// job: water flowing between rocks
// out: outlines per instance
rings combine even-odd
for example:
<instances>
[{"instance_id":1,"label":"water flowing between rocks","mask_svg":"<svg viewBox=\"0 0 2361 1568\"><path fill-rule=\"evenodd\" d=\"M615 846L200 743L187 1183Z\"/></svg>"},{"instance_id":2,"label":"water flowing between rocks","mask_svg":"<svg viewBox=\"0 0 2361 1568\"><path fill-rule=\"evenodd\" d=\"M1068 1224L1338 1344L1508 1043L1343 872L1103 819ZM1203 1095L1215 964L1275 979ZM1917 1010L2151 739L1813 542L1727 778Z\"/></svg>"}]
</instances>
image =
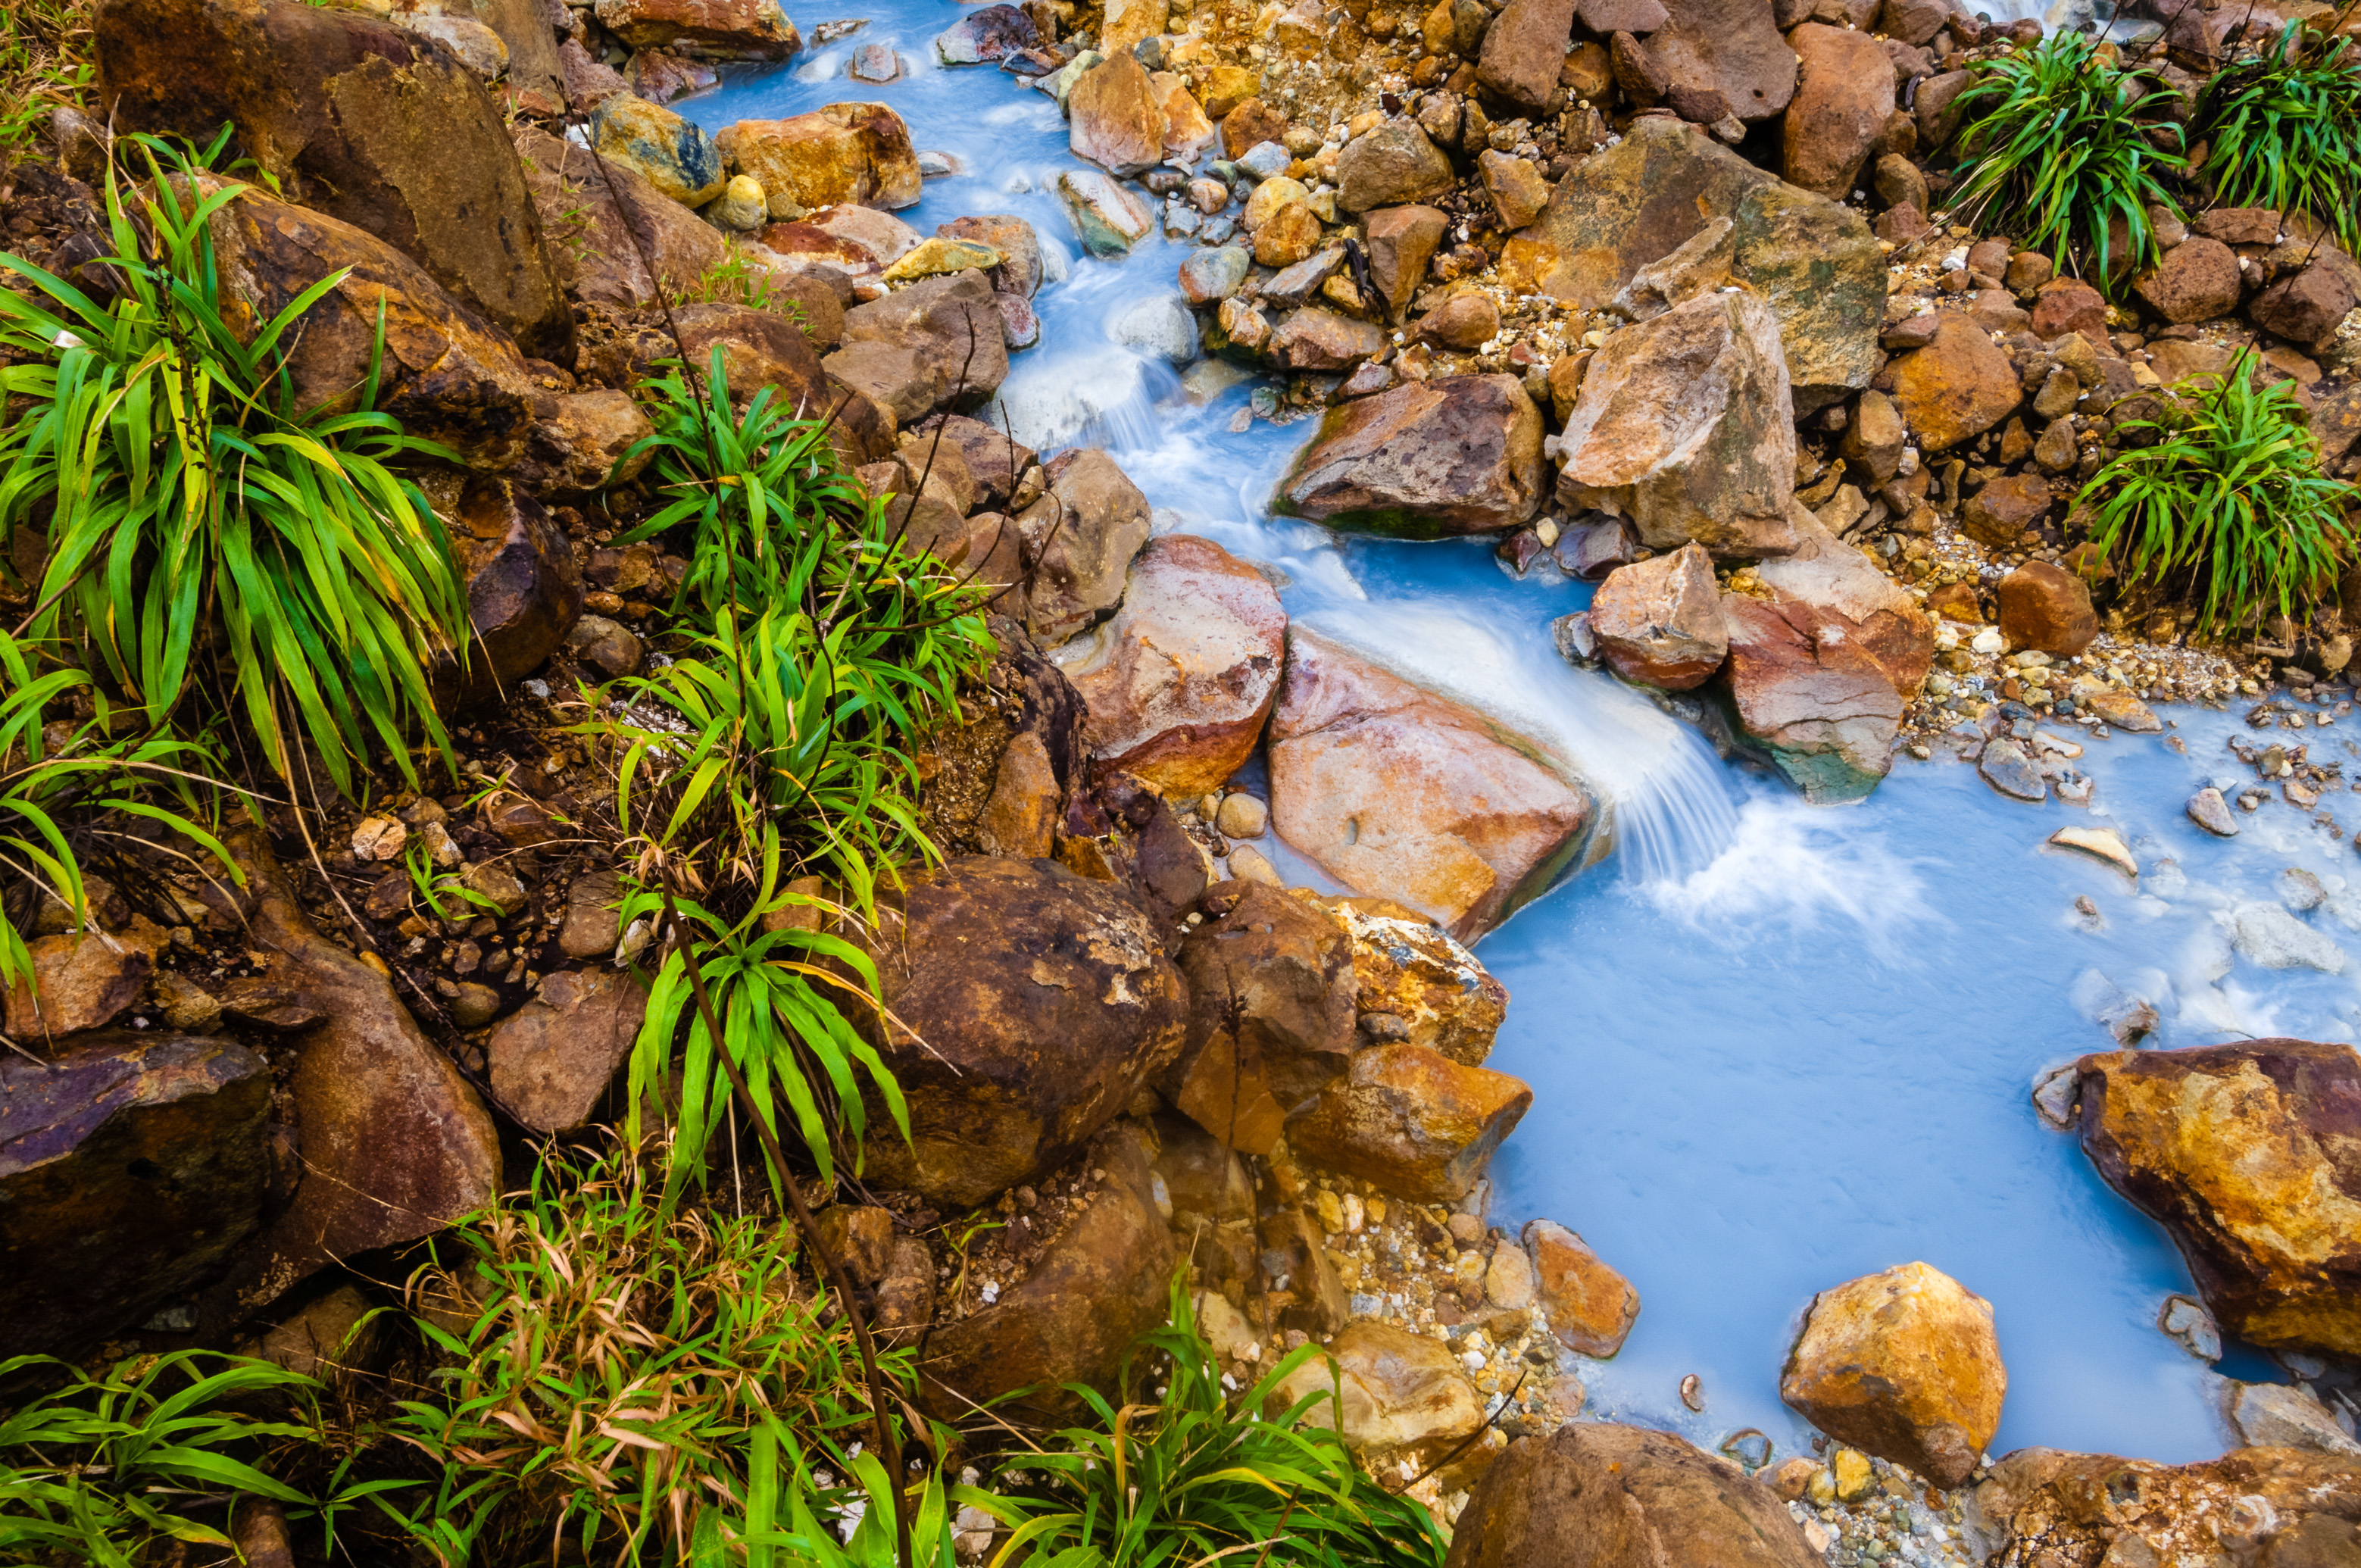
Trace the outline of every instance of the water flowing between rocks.
<instances>
[{"instance_id":1,"label":"water flowing between rocks","mask_svg":"<svg viewBox=\"0 0 2361 1568\"><path fill-rule=\"evenodd\" d=\"M709 130L854 98L884 101L961 167L900 215L922 232L960 214L1015 212L1033 221L1045 251L1041 345L1019 354L989 418L1042 451L1103 444L1157 506L1159 531L1200 532L1279 575L1290 614L1487 711L1557 752L1613 804L1616 854L1519 913L1477 948L1514 999L1490 1064L1532 1083L1536 1102L1495 1164L1491 1214L1507 1226L1543 1215L1576 1228L1637 1286L1645 1308L1619 1358L1582 1365L1593 1414L1680 1431L1708 1449L1751 1425L1793 1453L1807 1430L1777 1396L1780 1366L1813 1291L1914 1258L1932 1264L1993 1301L2011 1386L1993 1453L2035 1444L2184 1463L2223 1451L2210 1370L2156 1326L2163 1299L2191 1285L2166 1234L2102 1184L2070 1136L2044 1126L2027 1094L2041 1071L2113 1043L2098 1015L2126 992L2154 1003L2168 1047L2281 1034L2349 1041L2361 1019L2360 973L2261 968L2233 951L2234 911L2279 904L2286 870L2311 871L2328 897L2307 919L2345 956L2361 948L2361 865L2351 848L2274 803L2224 841L2193 827L2182 806L2204 783L2250 783L2224 748L2237 714L2169 707L2167 734L2078 739L2096 790L2089 809L2008 801L1961 763L1903 759L1870 800L1848 809L1807 806L1782 784L1725 765L1701 737L1607 674L1573 669L1552 650L1548 622L1588 602L1588 584L1510 580L1482 542L1412 544L1345 536L1269 515L1267 499L1312 422L1232 431L1255 383L1220 365L1185 378L1139 326L1195 242L1150 237L1116 262L1083 257L1053 183L1075 160L1057 104L991 67L939 67L930 40L964 12L939 0L897 0L849 38L675 106ZM2142 867L2138 884L2094 859L2044 845L2064 826L2114 827ZM900 51L906 76L882 86L846 78L852 49L882 42ZM2265 1357L2233 1345L2218 1371L2249 1380L2284 1376ZM1313 866L1263 840L1290 881L1333 887ZM1686 1375L1703 1379L1702 1414L1678 1397ZM2351 755L2342 734L2321 730L2315 751Z\"/></svg>"}]
</instances>

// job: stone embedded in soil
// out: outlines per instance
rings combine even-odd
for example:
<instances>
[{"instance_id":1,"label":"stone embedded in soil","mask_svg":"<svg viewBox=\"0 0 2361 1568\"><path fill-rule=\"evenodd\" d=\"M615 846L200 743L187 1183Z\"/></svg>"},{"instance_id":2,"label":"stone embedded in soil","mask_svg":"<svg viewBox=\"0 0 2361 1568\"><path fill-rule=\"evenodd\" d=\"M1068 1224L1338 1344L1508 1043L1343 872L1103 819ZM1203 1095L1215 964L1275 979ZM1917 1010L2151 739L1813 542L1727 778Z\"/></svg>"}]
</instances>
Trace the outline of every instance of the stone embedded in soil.
<instances>
[{"instance_id":1,"label":"stone embedded in soil","mask_svg":"<svg viewBox=\"0 0 2361 1568\"><path fill-rule=\"evenodd\" d=\"M653 304L665 289L685 294L706 274L725 262L728 245L718 231L670 200L633 169L609 164L604 175L584 150L522 120L510 131L562 286L570 297L627 308Z\"/></svg>"},{"instance_id":2,"label":"stone embedded in soil","mask_svg":"<svg viewBox=\"0 0 2361 1568\"><path fill-rule=\"evenodd\" d=\"M93 928L83 933L40 936L27 945L32 970L31 981L19 981L5 992L5 1025L6 1033L20 1042L34 1042L102 1028L138 1002L153 971L165 933L143 918L121 935Z\"/></svg>"},{"instance_id":3,"label":"stone embedded in soil","mask_svg":"<svg viewBox=\"0 0 2361 1568\"><path fill-rule=\"evenodd\" d=\"M1818 397L1864 388L1882 362L1876 336L1887 288L1885 259L1860 214L1763 172L1696 127L1662 116L1642 116L1618 145L1584 160L1580 178L1559 180L1540 219L1506 243L1500 267L1529 278L1531 289L1594 311L1609 308L1642 268L1663 259L1723 218L1730 221L1730 277L1763 299L1777 318L1791 386Z\"/></svg>"},{"instance_id":4,"label":"stone embedded in soil","mask_svg":"<svg viewBox=\"0 0 2361 1568\"><path fill-rule=\"evenodd\" d=\"M2196 323L2229 314L2236 310L2242 291L2242 273L2237 255L2224 244L2210 238L2193 237L2166 253L2157 267L2136 280L2133 288L2156 313L2173 323Z\"/></svg>"},{"instance_id":5,"label":"stone embedded in soil","mask_svg":"<svg viewBox=\"0 0 2361 1568\"><path fill-rule=\"evenodd\" d=\"M1409 384L1332 409L1291 465L1272 504L1279 512L1342 528L1422 538L1499 531L1531 519L1543 501L1542 419L1516 377L1488 375L1449 377Z\"/></svg>"},{"instance_id":6,"label":"stone embedded in soil","mask_svg":"<svg viewBox=\"0 0 2361 1568\"><path fill-rule=\"evenodd\" d=\"M2261 328L2296 343L2325 346L2357 302L2355 282L2346 274L2324 262L2316 262L2267 286L2248 303L2248 317Z\"/></svg>"},{"instance_id":7,"label":"stone embedded in soil","mask_svg":"<svg viewBox=\"0 0 2361 1568\"><path fill-rule=\"evenodd\" d=\"M1951 1488L1968 1480L1997 1429L2007 1382L1989 1303L1925 1263L1910 1263L1849 1282L1816 1296L1782 1375L1780 1397L1823 1431Z\"/></svg>"},{"instance_id":8,"label":"stone embedded in soil","mask_svg":"<svg viewBox=\"0 0 2361 1568\"><path fill-rule=\"evenodd\" d=\"M1536 1219L1523 1228L1522 1242L1532 1261L1538 1298L1559 1341L1577 1354L1604 1358L1618 1354L1642 1310L1639 1294L1625 1277L1605 1262L1578 1234L1554 1222Z\"/></svg>"},{"instance_id":9,"label":"stone embedded in soil","mask_svg":"<svg viewBox=\"0 0 2361 1568\"><path fill-rule=\"evenodd\" d=\"M1559 84L1559 67L1565 52L1576 8L1575 0L1509 0L1485 30L1477 81L1491 93L1530 115L1546 111Z\"/></svg>"},{"instance_id":10,"label":"stone embedded in soil","mask_svg":"<svg viewBox=\"0 0 2361 1568\"><path fill-rule=\"evenodd\" d=\"M75 1355L207 1282L260 1223L269 1178L269 1069L258 1056L227 1041L164 1034L86 1036L48 1061L0 1050L0 1255L9 1259L10 1288L0 1295L0 1339L12 1354Z\"/></svg>"},{"instance_id":11,"label":"stone embedded in soil","mask_svg":"<svg viewBox=\"0 0 2361 1568\"><path fill-rule=\"evenodd\" d=\"M1268 728L1272 818L1279 836L1349 886L1409 905L1468 940L1546 889L1588 843L1598 810L1587 789L1534 759L1530 742L1501 730L1473 709L1433 695L1317 634L1292 626L1280 696Z\"/></svg>"},{"instance_id":12,"label":"stone embedded in soil","mask_svg":"<svg viewBox=\"0 0 2361 1568\"><path fill-rule=\"evenodd\" d=\"M1364 1319L1350 1323L1325 1346L1334 1366L1317 1357L1296 1370L1273 1391L1271 1412L1275 1414L1311 1394L1341 1388L1340 1398L1316 1405L1305 1420L1336 1431L1362 1462L1372 1468L1409 1462L1411 1475L1441 1459L1483 1426L1484 1403L1447 1345L1395 1323Z\"/></svg>"},{"instance_id":13,"label":"stone embedded in soil","mask_svg":"<svg viewBox=\"0 0 2361 1568\"><path fill-rule=\"evenodd\" d=\"M1057 658L1090 708L1089 735L1096 762L1135 773L1169 797L1188 799L1216 788L1241 766L1254 749L1276 696L1283 658L1287 619L1276 592L1256 569L1206 539L1172 533L1152 540L1133 558L1121 608L1110 620L1060 648Z\"/></svg>"},{"instance_id":14,"label":"stone embedded in soil","mask_svg":"<svg viewBox=\"0 0 2361 1568\"><path fill-rule=\"evenodd\" d=\"M478 476L467 484L449 530L455 559L465 585L473 639L467 677L470 695L482 700L531 674L563 645L585 607L586 590L567 533L528 488L511 480Z\"/></svg>"},{"instance_id":15,"label":"stone embedded in soil","mask_svg":"<svg viewBox=\"0 0 2361 1568\"><path fill-rule=\"evenodd\" d=\"M1389 120L1347 142L1336 160L1339 207L1354 213L1421 203L1449 189L1455 180L1450 161L1433 143L1416 122L1407 119Z\"/></svg>"},{"instance_id":16,"label":"stone embedded in soil","mask_svg":"<svg viewBox=\"0 0 2361 1568\"><path fill-rule=\"evenodd\" d=\"M1671 691L1688 690L1710 679L1728 652L1728 637L1709 556L1694 543L1674 552L1611 572L1595 595L1590 610L1592 629L1604 659L1622 679Z\"/></svg>"},{"instance_id":17,"label":"stone embedded in soil","mask_svg":"<svg viewBox=\"0 0 2361 1568\"><path fill-rule=\"evenodd\" d=\"M1453 1529L1452 1568L1648 1568L1674 1564L1717 1568L1824 1568L1825 1562L1769 1486L1670 1432L1606 1422L1567 1421L1550 1435L1515 1442L1485 1472Z\"/></svg>"},{"instance_id":18,"label":"stone embedded in soil","mask_svg":"<svg viewBox=\"0 0 2361 1568\"><path fill-rule=\"evenodd\" d=\"M2107 306L2103 296L2087 282L2075 278L2056 278L2039 287L2032 313L2030 329L2036 336L2047 342L2075 332L2094 342L2103 338L2107 329Z\"/></svg>"},{"instance_id":19,"label":"stone embedded in soil","mask_svg":"<svg viewBox=\"0 0 2361 1568\"><path fill-rule=\"evenodd\" d=\"M891 406L899 423L911 424L936 410L971 411L984 405L1008 375L1009 357L993 290L980 271L964 271L951 276L928 278L845 313L845 346L821 362L829 370ZM884 363L863 356L897 355L907 360L908 371L878 381L875 390L862 379L871 365Z\"/></svg>"},{"instance_id":20,"label":"stone embedded in soil","mask_svg":"<svg viewBox=\"0 0 2361 1568\"><path fill-rule=\"evenodd\" d=\"M779 120L740 120L718 134L715 143L733 170L753 176L763 187L773 217L785 219L802 215L797 212L849 203L896 210L916 204L922 192L923 179L906 124L892 107L881 103L844 102Z\"/></svg>"},{"instance_id":21,"label":"stone embedded in soil","mask_svg":"<svg viewBox=\"0 0 2361 1568\"><path fill-rule=\"evenodd\" d=\"M1895 107L1894 73L1883 46L1866 33L1810 21L1791 30L1786 39L1800 60L1800 82L1783 119L1784 176L1791 183L1841 203L1850 194Z\"/></svg>"},{"instance_id":22,"label":"stone embedded in soil","mask_svg":"<svg viewBox=\"0 0 2361 1568\"><path fill-rule=\"evenodd\" d=\"M1353 1056L1348 1074L1324 1090L1311 1108L1288 1121L1290 1148L1327 1167L1360 1177L1392 1195L1425 1201L1457 1202L1471 1190L1498 1146L1532 1104L1532 1089L1510 1075L1462 1065L1421 1046L1401 1044L1371 1047Z\"/></svg>"},{"instance_id":23,"label":"stone embedded in soil","mask_svg":"<svg viewBox=\"0 0 2361 1568\"><path fill-rule=\"evenodd\" d=\"M2361 1212L2349 1193L2361 1189L2352 1107L2361 1103L2361 1059L2350 1046L2271 1039L2189 1049L2111 1052L2080 1059L2082 1146L2103 1179L2171 1232L2208 1306L2226 1333L2262 1347L2350 1357L2361 1349L2361 1317L2352 1309L2361 1280Z\"/></svg>"},{"instance_id":24,"label":"stone embedded in soil","mask_svg":"<svg viewBox=\"0 0 2361 1568\"><path fill-rule=\"evenodd\" d=\"M1946 313L1930 343L1901 357L1894 367L1894 400L1911 431L1918 437L1922 451L1930 454L1951 448L2001 423L2020 403L2024 390L2007 355L1963 314Z\"/></svg>"},{"instance_id":25,"label":"stone embedded in soil","mask_svg":"<svg viewBox=\"0 0 2361 1568\"><path fill-rule=\"evenodd\" d=\"M1060 1163L1122 1110L1140 1084L1180 1049L1184 1031L1186 992L1146 910L1112 883L1083 879L1047 861L963 857L910 879L903 913L881 927L879 962L889 1037L883 1053L908 1100L912 1140L879 1139L869 1147L870 1168L880 1185L910 1188L941 1203L977 1204ZM990 945L970 940L978 930L995 934Z\"/></svg>"},{"instance_id":26,"label":"stone embedded in soil","mask_svg":"<svg viewBox=\"0 0 2361 1568\"><path fill-rule=\"evenodd\" d=\"M2080 655L2098 635L2098 624L2087 584L2079 576L2044 562L2034 561L2015 569L1998 584L1999 623L2004 641L2011 649L2033 648L2058 659Z\"/></svg>"},{"instance_id":27,"label":"stone embedded in soil","mask_svg":"<svg viewBox=\"0 0 2361 1568\"><path fill-rule=\"evenodd\" d=\"M1445 232L1446 216L1434 207L1413 203L1371 210L1364 218L1371 283L1396 316L1408 307Z\"/></svg>"},{"instance_id":28,"label":"stone embedded in soil","mask_svg":"<svg viewBox=\"0 0 2361 1568\"><path fill-rule=\"evenodd\" d=\"M1660 551L1693 541L1721 555L1785 554L1796 545L1789 510L1795 463L1794 412L1775 319L1763 301L1746 292L1703 295L1614 334L1590 361L1570 417L1554 446L1561 466L1555 499L1567 510L1604 507L1633 521L1642 542Z\"/></svg>"},{"instance_id":29,"label":"stone embedded in soil","mask_svg":"<svg viewBox=\"0 0 2361 1568\"><path fill-rule=\"evenodd\" d=\"M605 967L556 972L544 977L536 996L499 1024L486 1047L491 1091L503 1109L523 1127L544 1135L572 1132L588 1124L629 1056L646 1010L647 992L634 975Z\"/></svg>"}]
</instances>

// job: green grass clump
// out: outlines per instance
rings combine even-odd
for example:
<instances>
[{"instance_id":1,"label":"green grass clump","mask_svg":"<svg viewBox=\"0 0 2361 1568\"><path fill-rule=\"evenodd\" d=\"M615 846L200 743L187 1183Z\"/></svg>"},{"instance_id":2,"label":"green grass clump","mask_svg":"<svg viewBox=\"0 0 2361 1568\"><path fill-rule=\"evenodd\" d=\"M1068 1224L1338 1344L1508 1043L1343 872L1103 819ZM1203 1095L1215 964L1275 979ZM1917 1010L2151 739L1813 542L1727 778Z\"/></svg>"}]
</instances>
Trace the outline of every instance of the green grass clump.
<instances>
[{"instance_id":1,"label":"green grass clump","mask_svg":"<svg viewBox=\"0 0 2361 1568\"><path fill-rule=\"evenodd\" d=\"M134 199L110 169L105 196L120 293L106 304L22 259L0 254L0 266L34 288L35 298L0 290L0 344L28 360L0 371L0 390L30 405L0 437L0 538L20 525L46 532L48 549L26 635L103 675L151 730L171 730L195 691L201 714L242 710L271 767L291 778L299 736L346 794L371 744L382 743L414 784L407 741L418 728L448 750L427 688L430 662L464 645L467 613L444 529L416 488L390 465L433 449L374 411L375 364L357 411L335 415L298 407L282 363L306 311L343 281L342 271L319 280L244 344L228 328L207 220L244 191L231 184L200 198L181 176L219 156L228 132L203 157L190 158L152 138L130 138L151 180Z\"/></svg>"},{"instance_id":2,"label":"green grass clump","mask_svg":"<svg viewBox=\"0 0 2361 1568\"><path fill-rule=\"evenodd\" d=\"M2234 65L2209 79L2198 99L2190 138L2210 148L2203 170L2219 203L2301 213L2332 227L2346 251L2361 250L2361 61L2349 37L2326 39L2291 24L2258 56Z\"/></svg>"},{"instance_id":3,"label":"green grass clump","mask_svg":"<svg viewBox=\"0 0 2361 1568\"><path fill-rule=\"evenodd\" d=\"M1334 1384L1301 1397L1274 1420L1263 1413L1290 1375L1325 1353L1312 1344L1292 1352L1233 1403L1224 1396L1217 1362L1196 1329L1184 1278L1175 1278L1169 1324L1142 1337L1126 1357L1117 1402L1081 1385L1069 1386L1097 1419L1095 1424L1060 1431L1049 1449L1009 1458L1027 1476L1016 1497L997 1499L996 1508L1015 1524L992 1568L1020 1561L1046 1568L1187 1568L1218 1559L1253 1563L1261 1552L1293 1568L1441 1568L1448 1544L1425 1508L1361 1475L1322 1406L1337 1398Z\"/></svg>"},{"instance_id":4,"label":"green grass clump","mask_svg":"<svg viewBox=\"0 0 2361 1568\"><path fill-rule=\"evenodd\" d=\"M2180 211L2165 176L2186 167L2180 129L2161 115L2169 93L2152 71L2122 69L2100 52L2099 39L2071 32L2053 34L2033 48L1987 61L1957 102L1971 117L1959 137L1962 157L1953 210L1978 227L2022 236L2026 247L2048 253L2059 272L2089 270L2103 291L2126 271L2152 262L2160 252L2147 208ZM2120 223L2125 248L2118 254L2111 228ZM2171 144L2160 149L2152 136Z\"/></svg>"},{"instance_id":5,"label":"green grass clump","mask_svg":"<svg viewBox=\"0 0 2361 1568\"><path fill-rule=\"evenodd\" d=\"M0 1547L9 1561L125 1568L157 1560L154 1550L169 1541L235 1552L225 1529L232 1502L246 1496L302 1507L313 1500L258 1467L272 1452L320 1442L313 1381L262 1361L183 1350L164 1356L126 1359L96 1376L45 1355L17 1356L0 1363L0 1382L56 1376L61 1383L0 1416ZM232 1408L261 1399L284 1403L294 1420L265 1420Z\"/></svg>"},{"instance_id":6,"label":"green grass clump","mask_svg":"<svg viewBox=\"0 0 2361 1568\"><path fill-rule=\"evenodd\" d=\"M2093 476L2077 500L2091 510L2091 539L2117 561L2127 586L2148 586L2199 600L2199 631L2215 633L2254 625L2268 615L2300 619L2318 595L2333 591L2340 563L2354 547L2354 527L2345 514L2361 492L2323 474L2291 381L2256 386L2257 356L2249 348L2240 353L2216 384L2192 383L2167 401L2157 419L2125 422L2121 433L2147 444L2127 447Z\"/></svg>"},{"instance_id":7,"label":"green grass clump","mask_svg":"<svg viewBox=\"0 0 2361 1568\"><path fill-rule=\"evenodd\" d=\"M54 108L77 104L95 74L88 57L87 0L12 0L0 9L0 169L33 150L38 130Z\"/></svg>"}]
</instances>

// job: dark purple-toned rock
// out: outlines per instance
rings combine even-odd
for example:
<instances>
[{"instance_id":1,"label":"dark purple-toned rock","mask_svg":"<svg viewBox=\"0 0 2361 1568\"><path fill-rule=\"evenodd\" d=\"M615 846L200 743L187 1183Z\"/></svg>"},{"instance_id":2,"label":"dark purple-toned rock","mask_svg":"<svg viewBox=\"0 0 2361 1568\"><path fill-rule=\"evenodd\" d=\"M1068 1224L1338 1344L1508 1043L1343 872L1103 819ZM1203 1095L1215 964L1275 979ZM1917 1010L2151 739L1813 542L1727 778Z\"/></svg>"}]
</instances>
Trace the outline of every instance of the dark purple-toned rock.
<instances>
[{"instance_id":1,"label":"dark purple-toned rock","mask_svg":"<svg viewBox=\"0 0 2361 1568\"><path fill-rule=\"evenodd\" d=\"M470 649L472 674L506 686L530 674L562 645L585 607L586 590L565 530L530 492L511 480L478 477L465 490L450 536L467 593L469 617L477 638Z\"/></svg>"}]
</instances>

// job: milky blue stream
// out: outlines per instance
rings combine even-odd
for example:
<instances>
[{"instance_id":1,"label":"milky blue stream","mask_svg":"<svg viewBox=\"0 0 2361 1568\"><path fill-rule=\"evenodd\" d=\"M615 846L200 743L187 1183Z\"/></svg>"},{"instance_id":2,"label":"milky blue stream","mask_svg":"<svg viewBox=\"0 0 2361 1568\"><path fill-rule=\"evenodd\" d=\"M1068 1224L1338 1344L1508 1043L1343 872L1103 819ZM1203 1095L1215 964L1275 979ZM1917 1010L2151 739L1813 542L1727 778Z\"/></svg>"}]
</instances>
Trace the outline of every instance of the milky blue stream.
<instances>
[{"instance_id":1,"label":"milky blue stream","mask_svg":"<svg viewBox=\"0 0 2361 1568\"><path fill-rule=\"evenodd\" d=\"M2245 902L2273 903L2285 867L2312 869L2333 897L2304 918L2348 951L2361 951L2361 858L2284 805L2267 806L2233 842L2207 839L2181 813L2202 783L2252 780L2223 749L2236 715L2173 709L2185 756L2153 736L2092 741L2081 765L2098 781L2091 810L2007 802L1961 764L1905 760L1866 804L1807 808L1780 784L1722 763L1697 736L1605 675L1571 670L1550 651L1547 621L1587 601L1585 585L1507 579L1482 543L1412 545L1348 539L1268 516L1266 499L1310 424L1229 431L1251 387L1211 387L1118 342L1112 323L1171 283L1190 243L1150 240L1117 264L1083 259L1051 183L1073 160L1055 104L993 69L934 67L928 40L962 13L941 0L880 0L852 38L678 105L709 130L845 99L882 99L965 168L901 215L923 233L958 214L1012 211L1033 220L1051 258L1040 347L1018 355L999 408L1033 445L1105 444L1159 508L1159 527L1201 532L1282 573L1290 612L1496 714L1554 748L1616 806L1618 856L1522 911L1477 949L1514 999L1491 1064L1533 1084L1535 1105L1497 1161L1496 1222L1550 1216L1577 1230L1639 1288L1644 1310L1618 1359L1582 1366L1595 1412L1676 1428L1708 1446L1750 1425L1792 1453L1805 1429L1777 1400L1779 1366L1813 1291L1894 1264L1922 1258L1993 1300L2011 1385L1995 1453L2031 1443L2185 1462L2225 1446L2202 1366L2155 1328L2159 1301L2190 1281L2164 1234L2100 1183L2070 1137L2043 1128L2026 1094L2040 1069L2113 1043L2094 1016L2118 987L2157 1003L2164 1046L2280 1033L2349 1040L2361 1018L2360 971L2263 970L2231 954L2225 912ZM2115 827L2143 866L2143 884L2043 840L2069 824ZM842 76L853 47L894 42L911 74L882 88ZM2360 717L2307 735L2316 756L2347 756ZM2279 1376L2263 1357L2234 1348L2223 1370L2247 1378ZM1687 1412L1675 1391L1686 1374L1702 1377L1707 1410ZM2081 894L2102 912L2095 931L2072 908ZM1321 881L1281 849L1289 873Z\"/></svg>"}]
</instances>

